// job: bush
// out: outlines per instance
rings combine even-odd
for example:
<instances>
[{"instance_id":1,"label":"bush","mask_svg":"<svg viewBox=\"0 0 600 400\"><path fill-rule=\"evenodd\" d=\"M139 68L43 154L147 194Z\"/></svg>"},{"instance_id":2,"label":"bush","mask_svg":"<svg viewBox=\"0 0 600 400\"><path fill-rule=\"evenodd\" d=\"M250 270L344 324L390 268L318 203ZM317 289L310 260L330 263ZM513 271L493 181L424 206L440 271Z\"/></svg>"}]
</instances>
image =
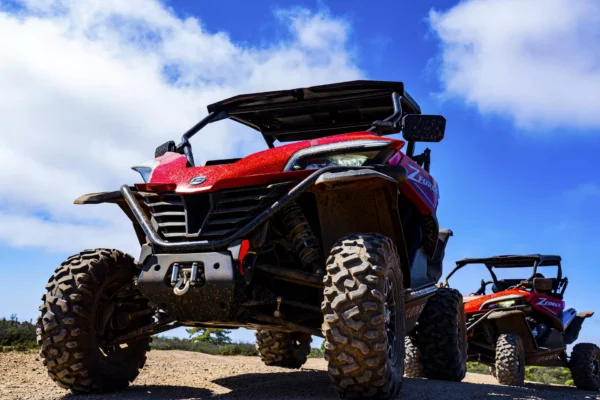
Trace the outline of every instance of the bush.
<instances>
[{"instance_id":1,"label":"bush","mask_svg":"<svg viewBox=\"0 0 600 400\"><path fill-rule=\"evenodd\" d=\"M525 375L525 379L529 381L538 382L548 384L555 384L568 385L568 382L572 380L571 374L568 368L558 367L542 367L530 366L526 368Z\"/></svg>"},{"instance_id":2,"label":"bush","mask_svg":"<svg viewBox=\"0 0 600 400\"><path fill-rule=\"evenodd\" d=\"M247 343L232 343L220 345L208 342L188 339L170 338L155 336L151 345L152 348L158 350L177 350L192 351L215 355L232 355L257 356L258 354L253 344Z\"/></svg>"},{"instance_id":3,"label":"bush","mask_svg":"<svg viewBox=\"0 0 600 400\"><path fill-rule=\"evenodd\" d=\"M218 355L232 355L253 356L257 356L258 354L254 344L246 343L235 343L223 345L218 347Z\"/></svg>"},{"instance_id":4,"label":"bush","mask_svg":"<svg viewBox=\"0 0 600 400\"><path fill-rule=\"evenodd\" d=\"M0 349L10 350L8 349L23 351L37 347L36 338L36 326L30 322L19 322L16 315L12 315L10 319L3 318L0 322Z\"/></svg>"},{"instance_id":5,"label":"bush","mask_svg":"<svg viewBox=\"0 0 600 400\"><path fill-rule=\"evenodd\" d=\"M562 367L547 367L527 366L525 370L525 380L528 381L546 384L555 384L573 386L573 381L569 369ZM477 362L470 362L467 364L469 372L489 375L489 369L487 365Z\"/></svg>"},{"instance_id":6,"label":"bush","mask_svg":"<svg viewBox=\"0 0 600 400\"><path fill-rule=\"evenodd\" d=\"M311 350L308 356L308 358L324 358L325 345L325 341L323 341L320 348L311 348Z\"/></svg>"},{"instance_id":7,"label":"bush","mask_svg":"<svg viewBox=\"0 0 600 400\"><path fill-rule=\"evenodd\" d=\"M490 373L488 365L477 362L468 362L467 364L467 368L468 372L474 373L481 374L489 375Z\"/></svg>"}]
</instances>

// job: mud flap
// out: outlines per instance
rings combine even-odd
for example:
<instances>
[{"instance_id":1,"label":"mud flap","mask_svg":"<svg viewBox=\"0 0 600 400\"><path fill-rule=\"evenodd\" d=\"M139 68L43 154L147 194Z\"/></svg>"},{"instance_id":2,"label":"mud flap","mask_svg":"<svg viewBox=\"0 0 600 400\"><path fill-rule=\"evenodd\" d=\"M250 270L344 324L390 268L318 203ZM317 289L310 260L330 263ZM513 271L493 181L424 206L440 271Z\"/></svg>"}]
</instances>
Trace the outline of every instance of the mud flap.
<instances>
[{"instance_id":1,"label":"mud flap","mask_svg":"<svg viewBox=\"0 0 600 400\"><path fill-rule=\"evenodd\" d=\"M428 263L427 272L427 277L430 282L437 282L441 279L443 268L443 262L445 254L445 249L447 245L449 239L453 234L452 230L446 229L440 229L438 236L438 243L436 247L434 255Z\"/></svg>"},{"instance_id":2,"label":"mud flap","mask_svg":"<svg viewBox=\"0 0 600 400\"><path fill-rule=\"evenodd\" d=\"M581 312L583 313L578 313L566 329L563 335L564 340L564 344L567 345L571 344L577 340L583 323L585 319L591 317L593 314L593 312Z\"/></svg>"}]
</instances>

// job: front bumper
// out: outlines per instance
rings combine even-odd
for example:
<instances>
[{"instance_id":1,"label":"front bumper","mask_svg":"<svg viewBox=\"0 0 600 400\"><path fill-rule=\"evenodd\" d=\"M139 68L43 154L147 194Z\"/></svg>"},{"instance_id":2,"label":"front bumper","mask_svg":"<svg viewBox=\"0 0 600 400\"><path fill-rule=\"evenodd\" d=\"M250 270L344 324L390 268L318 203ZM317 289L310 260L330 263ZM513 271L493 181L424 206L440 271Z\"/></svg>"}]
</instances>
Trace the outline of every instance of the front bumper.
<instances>
[{"instance_id":1,"label":"front bumper","mask_svg":"<svg viewBox=\"0 0 600 400\"><path fill-rule=\"evenodd\" d=\"M193 322L208 321L230 321L235 319L240 301L236 300L244 285L238 272L234 267L233 257L229 251L216 252L175 254L148 254L141 259L142 271L138 278L138 287L141 293L160 308L179 321ZM195 263L198 272L196 281L191 284L185 294L180 296L176 295L172 283L173 268L188 272Z\"/></svg>"}]
</instances>

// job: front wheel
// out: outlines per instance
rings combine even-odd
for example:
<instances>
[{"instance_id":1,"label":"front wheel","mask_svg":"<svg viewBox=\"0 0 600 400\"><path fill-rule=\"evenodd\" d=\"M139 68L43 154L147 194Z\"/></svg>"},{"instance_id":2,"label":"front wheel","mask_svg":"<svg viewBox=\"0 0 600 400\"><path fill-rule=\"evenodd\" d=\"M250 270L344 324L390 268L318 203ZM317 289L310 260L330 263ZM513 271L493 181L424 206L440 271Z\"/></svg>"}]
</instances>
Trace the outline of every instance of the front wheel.
<instances>
[{"instance_id":1,"label":"front wheel","mask_svg":"<svg viewBox=\"0 0 600 400\"><path fill-rule=\"evenodd\" d=\"M324 318L323 330L325 334L325 357L328 362L328 373L341 397L389 399L397 395L401 387L404 365L404 339L405 333L404 314L403 279L398 256L393 240L378 234L353 234L340 239L333 247L327 261L327 275L325 279L324 300L322 307Z\"/></svg>"},{"instance_id":2,"label":"front wheel","mask_svg":"<svg viewBox=\"0 0 600 400\"><path fill-rule=\"evenodd\" d=\"M83 252L66 259L49 280L40 310L42 315L38 320L37 339L41 349L40 355L51 379L60 387L77 392L105 392L123 389L136 378L145 361L150 339L132 340L121 345L107 346L107 342L152 322L151 312L147 307L147 301L139 294L133 280L138 270L132 257L116 250L98 249Z\"/></svg>"},{"instance_id":3,"label":"front wheel","mask_svg":"<svg viewBox=\"0 0 600 400\"><path fill-rule=\"evenodd\" d=\"M499 383L503 385L520 386L524 386L525 364L525 355L522 340L520 336L513 334L503 334L498 337L496 348L496 360L495 365L496 377Z\"/></svg>"},{"instance_id":4,"label":"front wheel","mask_svg":"<svg viewBox=\"0 0 600 400\"><path fill-rule=\"evenodd\" d=\"M600 349L597 345L589 343L581 343L574 346L569 365L575 386L579 389L596 391L600 389Z\"/></svg>"}]
</instances>

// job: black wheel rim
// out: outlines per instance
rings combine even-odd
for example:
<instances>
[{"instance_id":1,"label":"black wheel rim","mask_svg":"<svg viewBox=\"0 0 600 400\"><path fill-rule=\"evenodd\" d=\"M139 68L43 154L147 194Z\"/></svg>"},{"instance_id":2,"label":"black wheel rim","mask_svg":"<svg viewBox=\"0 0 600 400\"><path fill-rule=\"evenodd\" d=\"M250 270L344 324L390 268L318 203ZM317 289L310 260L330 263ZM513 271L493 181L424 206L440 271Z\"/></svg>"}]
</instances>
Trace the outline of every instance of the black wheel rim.
<instances>
[{"instance_id":1,"label":"black wheel rim","mask_svg":"<svg viewBox=\"0 0 600 400\"><path fill-rule=\"evenodd\" d=\"M396 332L396 312L397 306L394 287L392 280L388 277L386 277L384 289L385 303L384 311L385 313L385 327L387 338L387 354L389 359L393 359L397 349Z\"/></svg>"}]
</instances>

